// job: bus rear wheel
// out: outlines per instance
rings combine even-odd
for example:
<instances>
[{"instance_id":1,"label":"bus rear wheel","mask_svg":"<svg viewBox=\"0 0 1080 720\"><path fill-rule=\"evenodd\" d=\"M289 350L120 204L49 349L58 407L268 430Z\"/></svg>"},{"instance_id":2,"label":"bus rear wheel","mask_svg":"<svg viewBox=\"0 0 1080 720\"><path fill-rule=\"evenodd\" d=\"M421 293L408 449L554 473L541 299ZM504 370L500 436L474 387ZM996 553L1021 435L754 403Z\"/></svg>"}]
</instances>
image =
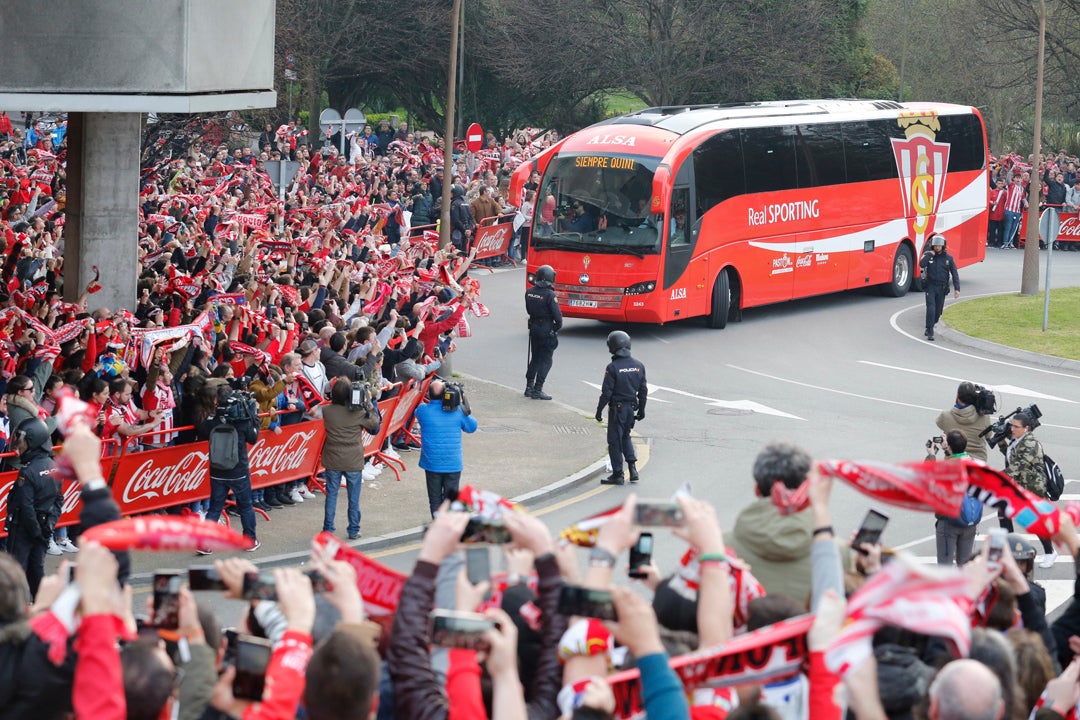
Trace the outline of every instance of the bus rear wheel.
<instances>
[{"instance_id":1,"label":"bus rear wheel","mask_svg":"<svg viewBox=\"0 0 1080 720\"><path fill-rule=\"evenodd\" d=\"M882 294L891 297L902 297L906 295L911 286L914 272L914 265L911 249L906 245L900 245L897 249L892 266L891 281L881 286Z\"/></svg>"},{"instance_id":2,"label":"bus rear wheel","mask_svg":"<svg viewBox=\"0 0 1080 720\"><path fill-rule=\"evenodd\" d=\"M708 318L708 327L715 329L721 329L725 328L730 314L732 301L730 276L727 270L723 270L717 277L713 288L710 314Z\"/></svg>"}]
</instances>

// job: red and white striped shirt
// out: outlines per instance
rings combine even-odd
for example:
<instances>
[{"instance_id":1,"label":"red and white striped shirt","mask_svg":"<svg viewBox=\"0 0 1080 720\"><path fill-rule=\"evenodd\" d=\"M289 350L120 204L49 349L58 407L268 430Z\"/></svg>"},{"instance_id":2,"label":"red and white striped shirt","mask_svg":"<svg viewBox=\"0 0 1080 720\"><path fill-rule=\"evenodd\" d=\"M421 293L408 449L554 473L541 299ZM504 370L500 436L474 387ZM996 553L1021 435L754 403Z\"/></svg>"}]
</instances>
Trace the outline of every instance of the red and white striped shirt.
<instances>
[{"instance_id":1,"label":"red and white striped shirt","mask_svg":"<svg viewBox=\"0 0 1080 720\"><path fill-rule=\"evenodd\" d=\"M1005 204L1004 208L1006 212L1020 213L1022 211L1025 199L1025 192L1022 183L1011 182L1005 190Z\"/></svg>"}]
</instances>

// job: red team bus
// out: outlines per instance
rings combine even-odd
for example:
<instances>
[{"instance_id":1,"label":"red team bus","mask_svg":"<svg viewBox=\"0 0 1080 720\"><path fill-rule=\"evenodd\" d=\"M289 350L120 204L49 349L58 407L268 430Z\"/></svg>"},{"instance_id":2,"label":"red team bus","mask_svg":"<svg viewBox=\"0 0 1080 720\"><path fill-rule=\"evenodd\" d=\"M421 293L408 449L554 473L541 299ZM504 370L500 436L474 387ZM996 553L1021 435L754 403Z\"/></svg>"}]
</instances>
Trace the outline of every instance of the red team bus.
<instances>
[{"instance_id":1,"label":"red team bus","mask_svg":"<svg viewBox=\"0 0 1080 720\"><path fill-rule=\"evenodd\" d=\"M711 327L722 328L749 307L868 286L879 286L886 295L903 296L918 279L918 257L933 232L945 233L949 250L961 267L985 259L988 184L986 138L981 116L975 108L950 104L849 100L809 100L706 106L650 108L602 122L572 134L514 171L510 197L520 197L532 172L540 172L528 256L529 275L544 263L556 269L555 291L565 316L614 321L657 323L705 315Z\"/></svg>"}]
</instances>

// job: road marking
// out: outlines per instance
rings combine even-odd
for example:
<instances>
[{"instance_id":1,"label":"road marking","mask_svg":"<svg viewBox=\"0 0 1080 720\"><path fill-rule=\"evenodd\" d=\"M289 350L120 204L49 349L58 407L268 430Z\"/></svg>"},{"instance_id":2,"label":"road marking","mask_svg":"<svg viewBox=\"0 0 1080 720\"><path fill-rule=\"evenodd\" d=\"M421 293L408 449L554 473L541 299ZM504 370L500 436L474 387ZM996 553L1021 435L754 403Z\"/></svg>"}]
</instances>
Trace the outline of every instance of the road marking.
<instances>
[{"instance_id":1,"label":"road marking","mask_svg":"<svg viewBox=\"0 0 1080 720\"><path fill-rule=\"evenodd\" d=\"M1029 364L1024 364L994 359L946 347L939 343L929 343L922 338L918 338L900 328L898 324L898 317L905 312L924 307L921 305L916 305L899 310L890 317L890 324L896 332L922 344L933 347L937 350L951 353L976 360L1052 375L1073 379L1077 378L1076 374L1052 370ZM1010 292L991 293L969 296L968 299L1001 295L1016 294L1014 291Z\"/></svg>"},{"instance_id":2,"label":"road marking","mask_svg":"<svg viewBox=\"0 0 1080 720\"><path fill-rule=\"evenodd\" d=\"M745 368L727 363L727 367L774 380L812 389L868 400L911 408L929 411L939 410L939 408L930 407L850 392L802 382Z\"/></svg>"},{"instance_id":3,"label":"road marking","mask_svg":"<svg viewBox=\"0 0 1080 720\"><path fill-rule=\"evenodd\" d=\"M650 332L650 336L659 341L665 344L671 344L670 341L663 338L655 334L651 333Z\"/></svg>"},{"instance_id":4,"label":"road marking","mask_svg":"<svg viewBox=\"0 0 1080 720\"><path fill-rule=\"evenodd\" d=\"M660 398L654 398L653 394L656 390L656 386L650 385L647 388L647 396L650 401L664 403L670 403L671 401ZM593 382L582 380L583 383L597 390L602 390L602 386Z\"/></svg>"},{"instance_id":5,"label":"road marking","mask_svg":"<svg viewBox=\"0 0 1080 720\"><path fill-rule=\"evenodd\" d=\"M711 406L749 411L757 413L782 417L799 420L805 419L750 400L722 400L699 395L685 391L663 386L650 386L650 390L665 391L704 401Z\"/></svg>"},{"instance_id":6,"label":"road marking","mask_svg":"<svg viewBox=\"0 0 1080 720\"><path fill-rule=\"evenodd\" d=\"M1001 393L1005 393L1047 400L1053 400L1076 405L1076 401L1070 400L1053 395L1049 395L1025 388L1011 385L995 385L984 382L979 384ZM859 363L894 370L959 382L964 382L963 378L950 377L931 372L897 366L860 359Z\"/></svg>"}]
</instances>

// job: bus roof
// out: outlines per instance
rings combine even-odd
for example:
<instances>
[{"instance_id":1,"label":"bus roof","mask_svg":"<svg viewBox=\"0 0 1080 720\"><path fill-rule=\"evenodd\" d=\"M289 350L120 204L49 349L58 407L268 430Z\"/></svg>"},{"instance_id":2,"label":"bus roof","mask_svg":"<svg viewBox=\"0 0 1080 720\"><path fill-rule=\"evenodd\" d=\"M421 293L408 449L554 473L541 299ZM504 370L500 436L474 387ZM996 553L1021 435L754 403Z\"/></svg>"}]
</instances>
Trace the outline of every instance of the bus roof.
<instances>
[{"instance_id":1,"label":"bus roof","mask_svg":"<svg viewBox=\"0 0 1080 720\"><path fill-rule=\"evenodd\" d=\"M900 103L888 100L833 99L816 99L682 106L651 107L606 120L589 127L598 128L607 125L632 125L652 127L683 135L707 124L750 121L757 126L768 119L774 122L791 119L812 117L822 121L829 117L837 119L848 119L855 115L879 117L900 111L923 112L934 110L945 113L970 112L970 107L940 103Z\"/></svg>"}]
</instances>

